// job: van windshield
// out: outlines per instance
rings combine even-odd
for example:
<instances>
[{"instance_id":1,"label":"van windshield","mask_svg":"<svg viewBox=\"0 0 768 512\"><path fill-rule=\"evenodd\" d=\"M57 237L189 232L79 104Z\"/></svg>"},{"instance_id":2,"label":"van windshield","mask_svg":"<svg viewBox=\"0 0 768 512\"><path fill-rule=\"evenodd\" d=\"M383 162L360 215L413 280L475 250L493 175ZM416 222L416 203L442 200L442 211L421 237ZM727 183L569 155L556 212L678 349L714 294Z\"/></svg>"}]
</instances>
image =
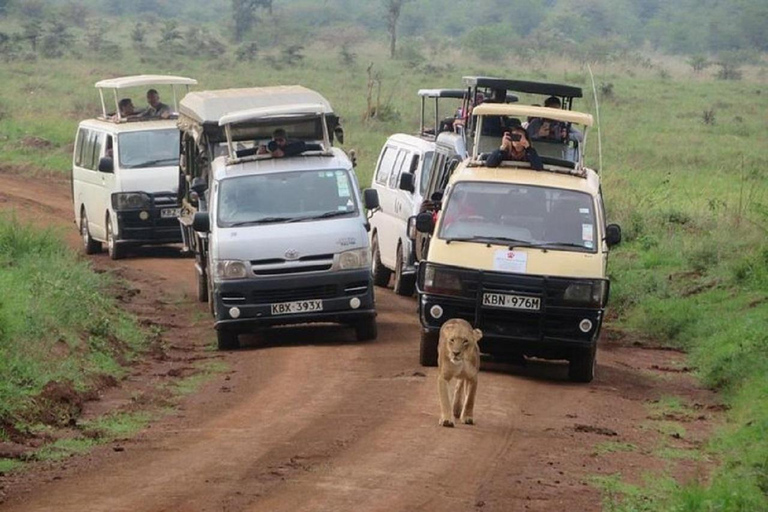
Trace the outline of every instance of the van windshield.
<instances>
[{"instance_id":1,"label":"van windshield","mask_svg":"<svg viewBox=\"0 0 768 512\"><path fill-rule=\"evenodd\" d=\"M515 184L463 182L456 184L448 197L443 213L439 237L445 240L455 240L506 245L513 247L538 247L550 249L596 251L597 228L595 224L594 202L590 194L569 190Z\"/></svg>"},{"instance_id":2,"label":"van windshield","mask_svg":"<svg viewBox=\"0 0 768 512\"><path fill-rule=\"evenodd\" d=\"M434 152L430 151L425 153L423 159L421 175L419 187L419 191L422 196L426 193L428 183L433 160L434 158Z\"/></svg>"},{"instance_id":3,"label":"van windshield","mask_svg":"<svg viewBox=\"0 0 768 512\"><path fill-rule=\"evenodd\" d=\"M348 172L344 170L318 170L313 171L299 171L243 176L224 179L220 183L218 194L218 226L226 227L285 222L295 222L354 215L358 210L352 182Z\"/></svg>"},{"instance_id":4,"label":"van windshield","mask_svg":"<svg viewBox=\"0 0 768 512\"><path fill-rule=\"evenodd\" d=\"M152 130L122 133L118 135L119 157L121 169L161 167L178 165L180 150L180 132L176 129L166 129L164 130Z\"/></svg>"}]
</instances>

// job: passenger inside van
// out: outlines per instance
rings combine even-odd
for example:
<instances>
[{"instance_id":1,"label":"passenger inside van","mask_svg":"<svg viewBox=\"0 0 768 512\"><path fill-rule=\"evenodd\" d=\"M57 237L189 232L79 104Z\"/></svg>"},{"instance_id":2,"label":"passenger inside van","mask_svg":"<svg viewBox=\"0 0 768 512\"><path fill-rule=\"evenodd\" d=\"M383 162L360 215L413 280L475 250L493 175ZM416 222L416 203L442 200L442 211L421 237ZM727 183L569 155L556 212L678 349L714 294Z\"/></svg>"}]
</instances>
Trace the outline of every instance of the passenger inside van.
<instances>
[{"instance_id":1,"label":"passenger inside van","mask_svg":"<svg viewBox=\"0 0 768 512\"><path fill-rule=\"evenodd\" d=\"M258 146L257 154L268 154L275 158L296 156L307 151L322 151L322 145L314 143L307 143L301 140L289 141L285 129L279 128L273 132L273 138L265 145ZM237 156L248 156L239 152Z\"/></svg>"},{"instance_id":2,"label":"passenger inside van","mask_svg":"<svg viewBox=\"0 0 768 512\"><path fill-rule=\"evenodd\" d=\"M529 121L527 128L528 133L532 139L583 142L583 134L578 130L572 127L569 123L565 123L560 121L542 118L534 118ZM545 99L544 106L550 108L555 108L560 109L562 105L560 99L554 96Z\"/></svg>"},{"instance_id":3,"label":"passenger inside van","mask_svg":"<svg viewBox=\"0 0 768 512\"><path fill-rule=\"evenodd\" d=\"M147 90L147 98L148 106L141 114L141 118L154 118L167 119L171 117L172 111L170 107L160 101L160 97L158 91L154 89Z\"/></svg>"},{"instance_id":4,"label":"passenger inside van","mask_svg":"<svg viewBox=\"0 0 768 512\"><path fill-rule=\"evenodd\" d=\"M112 120L118 120L118 118L125 119L135 118L137 114L131 99L129 98L123 98L118 102L118 106L119 116L116 114L112 116Z\"/></svg>"}]
</instances>

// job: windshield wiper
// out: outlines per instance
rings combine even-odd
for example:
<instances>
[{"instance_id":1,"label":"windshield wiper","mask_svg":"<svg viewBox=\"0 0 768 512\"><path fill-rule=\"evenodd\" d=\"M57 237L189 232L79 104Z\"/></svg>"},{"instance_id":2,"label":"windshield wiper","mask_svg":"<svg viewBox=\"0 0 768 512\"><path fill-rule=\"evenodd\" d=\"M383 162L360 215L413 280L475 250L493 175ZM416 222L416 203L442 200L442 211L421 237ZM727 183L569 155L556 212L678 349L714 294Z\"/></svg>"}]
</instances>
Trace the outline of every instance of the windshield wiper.
<instances>
[{"instance_id":1,"label":"windshield wiper","mask_svg":"<svg viewBox=\"0 0 768 512\"><path fill-rule=\"evenodd\" d=\"M323 219L346 215L354 213L353 211L330 211L322 214L311 216L300 217L292 218L289 222L297 222L311 220Z\"/></svg>"},{"instance_id":2,"label":"windshield wiper","mask_svg":"<svg viewBox=\"0 0 768 512\"><path fill-rule=\"evenodd\" d=\"M591 249L581 244L566 242L545 242L543 243L537 244L537 246L550 248L555 247L570 247L584 249Z\"/></svg>"},{"instance_id":3,"label":"windshield wiper","mask_svg":"<svg viewBox=\"0 0 768 512\"><path fill-rule=\"evenodd\" d=\"M538 245L529 241L506 237L490 236L484 236L477 235L470 237L464 237L450 238L445 241L448 243L456 241L463 242L477 242L491 244L509 245L510 248L515 247L537 247Z\"/></svg>"},{"instance_id":4,"label":"windshield wiper","mask_svg":"<svg viewBox=\"0 0 768 512\"><path fill-rule=\"evenodd\" d=\"M231 224L226 227L239 227L253 225L263 224L268 223L287 222L294 221L296 218L286 217L265 217L263 218L254 220L237 222Z\"/></svg>"},{"instance_id":5,"label":"windshield wiper","mask_svg":"<svg viewBox=\"0 0 768 512\"><path fill-rule=\"evenodd\" d=\"M144 162L143 163L129 166L128 168L136 168L149 167L163 163L176 163L178 159L176 158L166 158L162 159L157 159Z\"/></svg>"}]
</instances>

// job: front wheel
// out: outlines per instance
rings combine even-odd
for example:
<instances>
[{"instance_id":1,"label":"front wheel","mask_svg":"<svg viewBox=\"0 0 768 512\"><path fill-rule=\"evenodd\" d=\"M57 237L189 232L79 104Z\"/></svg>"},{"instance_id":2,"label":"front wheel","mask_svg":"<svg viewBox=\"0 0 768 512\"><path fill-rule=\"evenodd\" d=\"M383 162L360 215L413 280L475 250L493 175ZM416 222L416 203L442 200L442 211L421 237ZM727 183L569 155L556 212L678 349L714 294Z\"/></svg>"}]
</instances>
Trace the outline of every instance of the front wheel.
<instances>
[{"instance_id":1,"label":"front wheel","mask_svg":"<svg viewBox=\"0 0 768 512\"><path fill-rule=\"evenodd\" d=\"M581 350L572 355L569 361L569 370L568 375L570 381L575 382L588 383L592 381L595 375L596 363L596 347Z\"/></svg>"},{"instance_id":2,"label":"front wheel","mask_svg":"<svg viewBox=\"0 0 768 512\"><path fill-rule=\"evenodd\" d=\"M372 273L373 281L376 286L385 287L388 285L392 272L382 264L381 260L378 239L375 233L371 242L372 260Z\"/></svg>"},{"instance_id":3,"label":"front wheel","mask_svg":"<svg viewBox=\"0 0 768 512\"><path fill-rule=\"evenodd\" d=\"M106 218L106 232L108 251L109 255L112 260L117 260L121 259L125 257L125 247L117 243L115 239L115 235L113 230L111 220L108 215Z\"/></svg>"},{"instance_id":4,"label":"front wheel","mask_svg":"<svg viewBox=\"0 0 768 512\"><path fill-rule=\"evenodd\" d=\"M420 342L420 365L427 367L434 367L438 365L438 352L439 332L422 331Z\"/></svg>"},{"instance_id":5,"label":"front wheel","mask_svg":"<svg viewBox=\"0 0 768 512\"><path fill-rule=\"evenodd\" d=\"M101 243L93 239L90 234L88 224L88 219L85 210L83 209L81 214L80 225L80 230L83 242L85 254L90 255L99 253L102 249Z\"/></svg>"},{"instance_id":6,"label":"front wheel","mask_svg":"<svg viewBox=\"0 0 768 512\"><path fill-rule=\"evenodd\" d=\"M356 337L357 341L368 341L376 339L377 335L377 325L375 317L371 316L357 323L355 326Z\"/></svg>"},{"instance_id":7,"label":"front wheel","mask_svg":"<svg viewBox=\"0 0 768 512\"><path fill-rule=\"evenodd\" d=\"M217 345L219 350L234 350L239 348L239 335L235 332L222 329L217 331Z\"/></svg>"}]
</instances>

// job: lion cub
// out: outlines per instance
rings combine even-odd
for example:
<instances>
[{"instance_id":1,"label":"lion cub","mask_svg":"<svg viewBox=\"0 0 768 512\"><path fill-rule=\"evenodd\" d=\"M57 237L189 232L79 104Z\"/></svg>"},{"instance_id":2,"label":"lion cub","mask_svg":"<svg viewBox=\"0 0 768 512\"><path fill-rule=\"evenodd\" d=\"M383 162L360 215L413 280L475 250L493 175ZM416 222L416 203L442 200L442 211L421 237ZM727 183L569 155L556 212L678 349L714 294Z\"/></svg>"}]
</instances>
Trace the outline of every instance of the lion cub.
<instances>
[{"instance_id":1,"label":"lion cub","mask_svg":"<svg viewBox=\"0 0 768 512\"><path fill-rule=\"evenodd\" d=\"M440 331L438 350L438 389L441 411L439 425L446 427L454 427L454 422L452 418L448 387L451 380L457 379L453 400L453 417L458 418L464 423L470 425L474 423L472 416L476 392L480 361L478 342L482 337L482 331L478 329L473 329L470 323L461 319L451 319L444 323Z\"/></svg>"}]
</instances>

